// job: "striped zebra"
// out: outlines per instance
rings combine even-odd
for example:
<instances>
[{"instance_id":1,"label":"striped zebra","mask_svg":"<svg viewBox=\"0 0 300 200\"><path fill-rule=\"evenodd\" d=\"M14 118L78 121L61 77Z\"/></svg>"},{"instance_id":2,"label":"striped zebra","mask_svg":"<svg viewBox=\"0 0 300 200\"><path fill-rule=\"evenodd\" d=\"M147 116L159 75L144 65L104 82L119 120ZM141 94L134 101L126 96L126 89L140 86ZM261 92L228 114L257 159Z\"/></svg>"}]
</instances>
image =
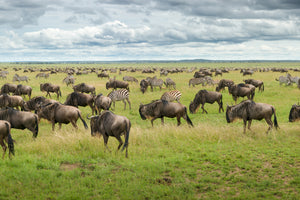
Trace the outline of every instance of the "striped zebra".
<instances>
[{"instance_id":1,"label":"striped zebra","mask_svg":"<svg viewBox=\"0 0 300 200\"><path fill-rule=\"evenodd\" d=\"M176 90L172 90L174 91L165 92L161 97L161 100L163 100L171 102L176 100L179 104L181 102L179 101L181 97L181 95L182 95L180 91Z\"/></svg>"},{"instance_id":2,"label":"striped zebra","mask_svg":"<svg viewBox=\"0 0 300 200\"><path fill-rule=\"evenodd\" d=\"M109 93L107 96L112 100L114 109L111 110L114 110L115 108L115 101L121 101L121 99L124 103L124 110L126 110L126 104L125 99L126 99L129 105L129 109L131 109L131 104L129 100L129 91L125 89L119 89L121 90L116 90Z\"/></svg>"}]
</instances>

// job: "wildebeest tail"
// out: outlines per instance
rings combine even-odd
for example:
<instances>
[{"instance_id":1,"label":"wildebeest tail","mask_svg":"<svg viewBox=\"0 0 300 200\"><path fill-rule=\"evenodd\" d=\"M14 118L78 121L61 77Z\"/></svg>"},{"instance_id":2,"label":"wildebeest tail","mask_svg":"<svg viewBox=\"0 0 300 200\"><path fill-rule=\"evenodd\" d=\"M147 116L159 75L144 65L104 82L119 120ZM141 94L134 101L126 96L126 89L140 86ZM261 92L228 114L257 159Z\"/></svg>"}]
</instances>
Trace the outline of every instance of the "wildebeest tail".
<instances>
[{"instance_id":1,"label":"wildebeest tail","mask_svg":"<svg viewBox=\"0 0 300 200\"><path fill-rule=\"evenodd\" d=\"M277 120L276 113L274 107L272 107L272 111L274 115L274 125L276 129L280 127L279 126Z\"/></svg>"},{"instance_id":2,"label":"wildebeest tail","mask_svg":"<svg viewBox=\"0 0 300 200\"><path fill-rule=\"evenodd\" d=\"M8 123L5 123L7 129L8 141L9 154L12 153L10 154L15 155L14 148L14 144L13 140L11 136L10 129L10 127Z\"/></svg>"},{"instance_id":3,"label":"wildebeest tail","mask_svg":"<svg viewBox=\"0 0 300 200\"><path fill-rule=\"evenodd\" d=\"M264 83L262 83L262 91L264 91Z\"/></svg>"},{"instance_id":4,"label":"wildebeest tail","mask_svg":"<svg viewBox=\"0 0 300 200\"><path fill-rule=\"evenodd\" d=\"M60 88L59 87L58 92L60 97L62 97Z\"/></svg>"},{"instance_id":5,"label":"wildebeest tail","mask_svg":"<svg viewBox=\"0 0 300 200\"><path fill-rule=\"evenodd\" d=\"M220 107L224 112L223 104L222 97L221 95L220 102Z\"/></svg>"},{"instance_id":6,"label":"wildebeest tail","mask_svg":"<svg viewBox=\"0 0 300 200\"><path fill-rule=\"evenodd\" d=\"M193 125L193 124L187 113L187 108L185 106L185 112L187 120L187 123L191 125L192 127Z\"/></svg>"},{"instance_id":7,"label":"wildebeest tail","mask_svg":"<svg viewBox=\"0 0 300 200\"><path fill-rule=\"evenodd\" d=\"M126 121L125 120L126 127L125 125L126 133L125 138L125 142L121 151L123 151L127 146L128 148L129 135L131 126L131 122L129 121L128 125Z\"/></svg>"},{"instance_id":8,"label":"wildebeest tail","mask_svg":"<svg viewBox=\"0 0 300 200\"><path fill-rule=\"evenodd\" d=\"M86 129L88 129L88 126L84 120L78 110L77 114L78 112L78 116L81 120L82 121L85 128Z\"/></svg>"},{"instance_id":9,"label":"wildebeest tail","mask_svg":"<svg viewBox=\"0 0 300 200\"><path fill-rule=\"evenodd\" d=\"M35 124L36 124L35 128L35 132L36 132L34 136L36 138L37 137L39 128L38 123L38 118L39 117L35 116Z\"/></svg>"}]
</instances>

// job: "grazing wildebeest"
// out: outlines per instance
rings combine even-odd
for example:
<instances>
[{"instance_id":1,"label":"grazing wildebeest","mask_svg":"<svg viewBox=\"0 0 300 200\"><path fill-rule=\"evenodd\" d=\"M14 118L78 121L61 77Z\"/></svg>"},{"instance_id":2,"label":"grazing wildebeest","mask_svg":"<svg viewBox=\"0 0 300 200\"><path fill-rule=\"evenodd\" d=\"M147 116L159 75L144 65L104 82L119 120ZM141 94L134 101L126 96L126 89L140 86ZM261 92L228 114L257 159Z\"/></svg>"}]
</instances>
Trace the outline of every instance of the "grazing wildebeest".
<instances>
[{"instance_id":1,"label":"grazing wildebeest","mask_svg":"<svg viewBox=\"0 0 300 200\"><path fill-rule=\"evenodd\" d=\"M177 90L173 90L173 91L166 92L162 95L160 99L163 100L171 102L176 100L179 104L180 103L180 99L182 94L181 93L181 92Z\"/></svg>"},{"instance_id":2,"label":"grazing wildebeest","mask_svg":"<svg viewBox=\"0 0 300 200\"><path fill-rule=\"evenodd\" d=\"M119 142L118 150L120 149L123 144L122 152L126 147L126 152L125 156L128 157L128 143L131 124L130 120L127 117L118 115L106 110L107 111L103 111L100 115L96 116L92 116L90 119L91 135L94 136L98 133L102 135L104 140L105 147L110 151L107 145L109 137L109 136L116 137L116 138ZM123 134L125 138L125 141L124 146L121 137Z\"/></svg>"},{"instance_id":3,"label":"grazing wildebeest","mask_svg":"<svg viewBox=\"0 0 300 200\"><path fill-rule=\"evenodd\" d=\"M157 79L157 78L156 76L152 77L154 78L148 77L146 79L148 82L151 88L152 93L153 92L153 88L155 87L159 87L161 91L162 86L164 82L162 79Z\"/></svg>"},{"instance_id":4,"label":"grazing wildebeest","mask_svg":"<svg viewBox=\"0 0 300 200\"><path fill-rule=\"evenodd\" d=\"M206 85L206 81L205 78L193 78L189 80L189 88L192 84L193 87L195 87L195 85L203 84L201 85L204 86Z\"/></svg>"},{"instance_id":5,"label":"grazing wildebeest","mask_svg":"<svg viewBox=\"0 0 300 200\"><path fill-rule=\"evenodd\" d=\"M57 101L50 99L46 99L45 97L41 96L36 96L38 97L34 97L28 101L24 103L23 107L24 111L33 111L37 110L37 106L44 104L44 105L50 103L56 103Z\"/></svg>"},{"instance_id":6,"label":"grazing wildebeest","mask_svg":"<svg viewBox=\"0 0 300 200\"><path fill-rule=\"evenodd\" d=\"M18 111L20 106L21 110L25 109L24 108L24 104L25 102L21 96L11 96L5 93L5 94L0 95L0 106L1 108L6 107L16 108Z\"/></svg>"},{"instance_id":7,"label":"grazing wildebeest","mask_svg":"<svg viewBox=\"0 0 300 200\"><path fill-rule=\"evenodd\" d=\"M256 87L252 86L254 88L250 88L246 86L244 85L246 84L240 84L236 85L230 85L228 88L229 94L231 94L236 104L237 102L238 97L243 97L247 96L247 98L253 100L255 93L255 88Z\"/></svg>"},{"instance_id":8,"label":"grazing wildebeest","mask_svg":"<svg viewBox=\"0 0 300 200\"><path fill-rule=\"evenodd\" d=\"M43 73L38 73L36 76L36 78L45 78L45 79L49 78L49 73L45 73L41 72Z\"/></svg>"},{"instance_id":9,"label":"grazing wildebeest","mask_svg":"<svg viewBox=\"0 0 300 200\"><path fill-rule=\"evenodd\" d=\"M258 91L262 91L260 92L264 91L264 85L263 81L251 79L247 79L243 81L247 84L255 85L254 86L260 90Z\"/></svg>"},{"instance_id":10,"label":"grazing wildebeest","mask_svg":"<svg viewBox=\"0 0 300 200\"><path fill-rule=\"evenodd\" d=\"M219 114L221 111L221 109L224 113L222 98L222 94L219 92L210 91L204 90L200 90L195 96L194 100L190 103L189 108L190 112L192 113L196 113L201 103L202 106L201 107L203 111L202 113L207 113L207 112L204 108L204 104L207 103L214 104L212 103L217 102L219 106Z\"/></svg>"},{"instance_id":11,"label":"grazing wildebeest","mask_svg":"<svg viewBox=\"0 0 300 200\"><path fill-rule=\"evenodd\" d=\"M31 86L23 85L19 84L18 86L17 84L17 88L14 94L15 95L19 95L19 96L23 95L25 99L25 95L26 95L30 98L28 99L31 99L32 88Z\"/></svg>"},{"instance_id":12,"label":"grazing wildebeest","mask_svg":"<svg viewBox=\"0 0 300 200\"><path fill-rule=\"evenodd\" d=\"M243 72L243 76L247 75L251 75L252 76L254 72L253 70L243 70L242 74Z\"/></svg>"},{"instance_id":13,"label":"grazing wildebeest","mask_svg":"<svg viewBox=\"0 0 300 200\"><path fill-rule=\"evenodd\" d=\"M174 90L176 90L176 83L170 78L166 78L166 81L164 83L167 88L171 89L173 87Z\"/></svg>"},{"instance_id":14,"label":"grazing wildebeest","mask_svg":"<svg viewBox=\"0 0 300 200\"><path fill-rule=\"evenodd\" d=\"M15 84L8 83L4 84L1 88L1 94L7 93L7 94L11 93L15 93L16 89L17 89L17 85Z\"/></svg>"},{"instance_id":15,"label":"grazing wildebeest","mask_svg":"<svg viewBox=\"0 0 300 200\"><path fill-rule=\"evenodd\" d=\"M83 83L79 83L81 84L78 84L74 86L73 87L74 92L89 93L93 94L94 96L95 94L95 88L94 86Z\"/></svg>"},{"instance_id":16,"label":"grazing wildebeest","mask_svg":"<svg viewBox=\"0 0 300 200\"><path fill-rule=\"evenodd\" d=\"M81 111L77 108L72 106L65 105L58 103L50 103L45 105L40 105L37 110L37 114L39 118L44 118L48 120L52 123L52 131L54 131L55 125L55 123L59 123L59 129L61 129L61 125L63 124L67 124L71 123L77 130L79 126L75 125L79 117L80 118L86 130L88 127L81 115Z\"/></svg>"},{"instance_id":17,"label":"grazing wildebeest","mask_svg":"<svg viewBox=\"0 0 300 200\"><path fill-rule=\"evenodd\" d=\"M187 108L183 105L179 103L171 102L161 100L157 100L145 105L141 104L139 108L139 112L141 117L143 120L150 119L151 119L151 124L153 127L153 121L158 118L161 118L161 123L164 124L164 117L174 118L175 116L177 119L177 123L178 127L181 124L180 119L181 117L185 119L189 125L193 126L193 124L189 117L187 113Z\"/></svg>"},{"instance_id":18,"label":"grazing wildebeest","mask_svg":"<svg viewBox=\"0 0 300 200\"><path fill-rule=\"evenodd\" d=\"M268 104L262 103L255 103L254 101L250 100L245 100L237 105L231 106L227 106L226 113L226 119L228 123L232 122L237 118L243 119L244 125L244 134L246 131L246 126L248 121L248 128L250 131L250 128L252 120L260 120L265 119L265 120L269 126L267 133L272 129L273 125L271 118L274 113L274 123L276 130L278 127L278 125L274 106Z\"/></svg>"},{"instance_id":19,"label":"grazing wildebeest","mask_svg":"<svg viewBox=\"0 0 300 200\"><path fill-rule=\"evenodd\" d=\"M99 74L97 74L97 77L102 78L100 79L105 78L109 78L109 74L106 73L106 72L102 72Z\"/></svg>"},{"instance_id":20,"label":"grazing wildebeest","mask_svg":"<svg viewBox=\"0 0 300 200\"><path fill-rule=\"evenodd\" d=\"M1 109L0 112L0 120L5 120L11 123L11 128L21 129L23 130L26 128L30 130L33 134L33 137L36 138L38 134L38 117L37 115L30 112L19 111L12 108L8 108L4 109Z\"/></svg>"},{"instance_id":21,"label":"grazing wildebeest","mask_svg":"<svg viewBox=\"0 0 300 200\"><path fill-rule=\"evenodd\" d=\"M9 157L11 160L11 155L14 155L14 142L11 136L11 126L9 122L4 120L0 120L0 145L2 146L3 152L2 158L3 160L7 149L7 147L4 142L6 142L8 144L9 152Z\"/></svg>"},{"instance_id":22,"label":"grazing wildebeest","mask_svg":"<svg viewBox=\"0 0 300 200\"><path fill-rule=\"evenodd\" d=\"M291 109L289 115L289 122L294 122L300 119L300 105L298 105L294 104Z\"/></svg>"},{"instance_id":23,"label":"grazing wildebeest","mask_svg":"<svg viewBox=\"0 0 300 200\"><path fill-rule=\"evenodd\" d=\"M115 108L115 101L123 101L124 105L124 111L126 108L126 103L125 101L126 99L129 105L129 109L131 109L131 103L129 99L129 91L125 89L121 89L119 90L115 90L111 92L107 95L112 101L114 109L113 107L112 110L116 109Z\"/></svg>"},{"instance_id":24,"label":"grazing wildebeest","mask_svg":"<svg viewBox=\"0 0 300 200\"><path fill-rule=\"evenodd\" d=\"M74 85L75 81L75 77L74 77L71 75L68 76L63 79L63 83L66 83L68 85L66 86L73 85Z\"/></svg>"},{"instance_id":25,"label":"grazing wildebeest","mask_svg":"<svg viewBox=\"0 0 300 200\"><path fill-rule=\"evenodd\" d=\"M147 80L143 79L142 79L140 83L140 88L143 94L145 93L149 85L149 82Z\"/></svg>"},{"instance_id":26,"label":"grazing wildebeest","mask_svg":"<svg viewBox=\"0 0 300 200\"><path fill-rule=\"evenodd\" d=\"M104 110L109 110L110 107L112 103L112 101L109 97L105 96L102 93L98 95L94 98L94 103L96 110L96 115L98 111L98 113L101 113L102 108Z\"/></svg>"},{"instance_id":27,"label":"grazing wildebeest","mask_svg":"<svg viewBox=\"0 0 300 200\"><path fill-rule=\"evenodd\" d=\"M225 87L229 87L229 86L234 84L234 81L227 79L221 79L219 82L217 88L216 86L216 91L219 92L220 92L220 91L225 89Z\"/></svg>"},{"instance_id":28,"label":"grazing wildebeest","mask_svg":"<svg viewBox=\"0 0 300 200\"><path fill-rule=\"evenodd\" d=\"M129 92L129 83L127 82L117 80L113 79L110 79L109 82L106 83L106 89L108 90L109 88L113 88L115 90L118 88L123 88L128 90Z\"/></svg>"},{"instance_id":29,"label":"grazing wildebeest","mask_svg":"<svg viewBox=\"0 0 300 200\"><path fill-rule=\"evenodd\" d=\"M82 107L88 106L92 109L92 113L93 115L95 110L94 103L94 96L92 95L87 94L83 93L73 92L72 93L68 95L64 104L67 105L78 107L79 106L84 106Z\"/></svg>"},{"instance_id":30,"label":"grazing wildebeest","mask_svg":"<svg viewBox=\"0 0 300 200\"><path fill-rule=\"evenodd\" d=\"M138 81L135 77L129 76L124 76L123 79L123 81L132 82L138 83Z\"/></svg>"},{"instance_id":31,"label":"grazing wildebeest","mask_svg":"<svg viewBox=\"0 0 300 200\"><path fill-rule=\"evenodd\" d=\"M57 85L50 83L43 83L45 84L40 84L40 91L42 91L43 93L43 91L47 92L46 96L47 98L48 94L51 99L50 91L52 93L56 93L57 95L57 99L59 99L59 96L63 96L61 94L60 86L58 85Z\"/></svg>"}]
</instances>

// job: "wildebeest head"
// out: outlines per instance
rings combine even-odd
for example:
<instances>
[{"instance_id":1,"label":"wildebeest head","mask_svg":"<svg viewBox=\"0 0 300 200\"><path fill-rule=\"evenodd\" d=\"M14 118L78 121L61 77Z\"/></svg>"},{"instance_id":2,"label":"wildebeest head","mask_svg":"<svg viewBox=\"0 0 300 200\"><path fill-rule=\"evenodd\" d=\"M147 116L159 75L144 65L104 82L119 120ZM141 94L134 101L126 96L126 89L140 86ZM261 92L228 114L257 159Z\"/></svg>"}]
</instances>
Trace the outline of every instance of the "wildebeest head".
<instances>
[{"instance_id":1,"label":"wildebeest head","mask_svg":"<svg viewBox=\"0 0 300 200\"><path fill-rule=\"evenodd\" d=\"M143 120L146 120L147 119L145 115L144 114L146 113L146 109L147 109L145 105L141 104L140 103L139 111L140 115Z\"/></svg>"},{"instance_id":2,"label":"wildebeest head","mask_svg":"<svg viewBox=\"0 0 300 200\"><path fill-rule=\"evenodd\" d=\"M161 100L155 100L150 103L145 105L141 104L140 103L139 111L140 115L143 120L147 120L145 119L150 118L154 117L161 108L159 105L163 105L163 101Z\"/></svg>"},{"instance_id":3,"label":"wildebeest head","mask_svg":"<svg viewBox=\"0 0 300 200\"><path fill-rule=\"evenodd\" d=\"M233 106L231 106L227 105L226 112L226 117L227 123L231 123L234 119L232 109Z\"/></svg>"},{"instance_id":4,"label":"wildebeest head","mask_svg":"<svg viewBox=\"0 0 300 200\"><path fill-rule=\"evenodd\" d=\"M92 136L96 136L97 133L99 133L98 131L97 124L99 127L99 123L98 125L97 121L99 117L100 116L94 116L88 117L87 115L87 119L91 120L90 121L91 134Z\"/></svg>"},{"instance_id":5,"label":"wildebeest head","mask_svg":"<svg viewBox=\"0 0 300 200\"><path fill-rule=\"evenodd\" d=\"M289 122L293 122L300 119L300 106L295 104L294 104L291 109L290 111L289 118Z\"/></svg>"}]
</instances>

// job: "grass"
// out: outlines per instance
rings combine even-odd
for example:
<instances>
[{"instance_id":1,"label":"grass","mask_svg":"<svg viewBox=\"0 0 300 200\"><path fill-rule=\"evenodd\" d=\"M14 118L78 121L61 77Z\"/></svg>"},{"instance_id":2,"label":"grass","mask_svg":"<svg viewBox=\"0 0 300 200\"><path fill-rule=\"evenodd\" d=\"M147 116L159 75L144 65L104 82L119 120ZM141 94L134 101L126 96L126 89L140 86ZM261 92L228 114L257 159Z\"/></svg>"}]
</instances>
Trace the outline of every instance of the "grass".
<instances>
[{"instance_id":1,"label":"grass","mask_svg":"<svg viewBox=\"0 0 300 200\"><path fill-rule=\"evenodd\" d=\"M104 151L103 138L90 137L90 131L84 129L81 120L77 122L79 129L75 131L71 125L63 125L60 131L57 124L55 131L51 132L51 123L41 119L39 135L36 140L32 140L32 134L27 130L12 130L12 135L16 142L15 146L16 156L10 161L7 156L0 163L1 172L0 177L1 182L0 199L184 199L299 199L300 185L300 169L299 122L289 123L288 116L291 105L298 102L299 89L294 86L290 87L280 86L274 79L284 74L269 72L260 73L256 72L252 78L263 80L265 84L265 92L256 94L255 101L268 103L275 106L280 129L266 134L267 124L263 121L253 121L252 130L244 134L241 120L227 125L224 113L219 114L217 104L206 104L205 107L209 114L203 114L199 111L195 114L188 114L196 127L190 128L183 119L182 126L176 127L176 119L165 119L165 126L161 125L159 119L155 121L152 129L150 121L142 121L138 113L139 103L148 103L154 99L158 99L164 91L155 90L154 92L147 91L143 96L139 90L139 85L131 84L130 89L130 99L132 103L132 110L123 110L123 102L117 102L115 113L126 116L132 121L129 143L129 159L125 158L124 152L114 153L117 146L117 141L114 137L109 139L108 145L112 152ZM194 74L183 73L169 75L177 84L177 88L183 93L181 102L187 106L202 86L188 87L188 81ZM62 84L62 79L67 75L62 73L51 75L48 80L35 80L36 73L23 73L31 77L31 81L27 84L33 86L33 96L46 95L39 91L39 83L48 81L61 85L63 98L59 101L63 102L72 89ZM105 86L107 79L98 79L95 74L76 76L76 83L84 82L95 86L98 93L108 94ZM283 67L297 67L300 63L232 63L232 67ZM146 67L171 67L186 66L182 63L148 63L144 64L118 64L104 65L104 67ZM187 67L221 67L229 65L228 63L186 63ZM228 78L240 83L244 79L238 71L232 71L228 74L224 74L222 78ZM124 72L120 74L114 74L119 81L124 75L133 75L140 80L150 75L146 74ZM226 90L223 94L224 105L233 103L232 98ZM0 84L11 81L14 73L10 64L9 68L10 72L8 80L0 80ZM92 111L87 107L79 107L84 116ZM299 72L289 71L294 76L300 76ZM206 86L207 91L215 88Z\"/></svg>"}]
</instances>

